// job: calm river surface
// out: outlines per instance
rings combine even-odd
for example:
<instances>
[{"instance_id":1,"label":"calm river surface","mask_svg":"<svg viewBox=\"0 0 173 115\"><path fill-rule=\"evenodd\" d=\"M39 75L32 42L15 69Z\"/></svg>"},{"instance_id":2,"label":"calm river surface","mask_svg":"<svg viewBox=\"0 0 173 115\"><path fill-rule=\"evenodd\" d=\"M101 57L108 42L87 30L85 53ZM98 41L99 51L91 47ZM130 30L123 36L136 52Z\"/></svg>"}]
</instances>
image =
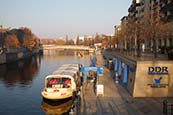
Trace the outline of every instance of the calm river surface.
<instances>
[{"instance_id":1,"label":"calm river surface","mask_svg":"<svg viewBox=\"0 0 173 115\"><path fill-rule=\"evenodd\" d=\"M49 114L49 112L53 111L54 113L59 114L57 110L62 111L63 107L63 106L67 106L70 102L66 102L66 104L58 106L54 106L44 103L43 98L42 100L41 92L44 86L44 77L49 74L50 74L59 67L63 64L70 63L80 63L84 65L88 65L90 64L90 60L89 55L87 55L81 58L80 58L74 54L76 53L71 52L66 54L66 53L62 55L61 53L57 54L56 53L52 54L45 54L42 56L35 56L27 60L22 60L18 62L10 64L0 65L0 115L42 115Z\"/></svg>"}]
</instances>

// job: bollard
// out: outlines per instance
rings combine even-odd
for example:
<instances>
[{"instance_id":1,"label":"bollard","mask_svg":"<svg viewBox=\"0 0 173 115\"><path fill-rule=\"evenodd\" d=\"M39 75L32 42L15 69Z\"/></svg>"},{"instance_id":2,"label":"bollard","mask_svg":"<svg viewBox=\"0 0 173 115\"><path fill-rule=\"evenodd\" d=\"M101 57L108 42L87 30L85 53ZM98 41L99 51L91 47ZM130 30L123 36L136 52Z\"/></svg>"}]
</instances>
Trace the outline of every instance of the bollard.
<instances>
[{"instance_id":1,"label":"bollard","mask_svg":"<svg viewBox=\"0 0 173 115\"><path fill-rule=\"evenodd\" d=\"M113 70L113 61L112 60L108 60L107 64L108 62L108 68L109 70Z\"/></svg>"},{"instance_id":2,"label":"bollard","mask_svg":"<svg viewBox=\"0 0 173 115\"><path fill-rule=\"evenodd\" d=\"M168 101L166 100L164 100L163 103L163 114L167 115L167 105Z\"/></svg>"},{"instance_id":3,"label":"bollard","mask_svg":"<svg viewBox=\"0 0 173 115\"><path fill-rule=\"evenodd\" d=\"M171 104L171 115L173 115L173 104Z\"/></svg>"},{"instance_id":4,"label":"bollard","mask_svg":"<svg viewBox=\"0 0 173 115\"><path fill-rule=\"evenodd\" d=\"M116 71L115 76L115 83L119 83L118 71L117 73Z\"/></svg>"}]
</instances>

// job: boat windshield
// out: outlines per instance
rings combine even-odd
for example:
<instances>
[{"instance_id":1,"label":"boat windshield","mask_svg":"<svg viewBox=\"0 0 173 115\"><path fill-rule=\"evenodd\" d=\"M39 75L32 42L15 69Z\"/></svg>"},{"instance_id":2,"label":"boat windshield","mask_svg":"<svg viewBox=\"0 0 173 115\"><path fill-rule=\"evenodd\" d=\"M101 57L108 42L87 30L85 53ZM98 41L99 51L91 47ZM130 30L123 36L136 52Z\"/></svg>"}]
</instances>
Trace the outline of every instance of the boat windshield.
<instances>
[{"instance_id":1,"label":"boat windshield","mask_svg":"<svg viewBox=\"0 0 173 115\"><path fill-rule=\"evenodd\" d=\"M71 85L71 79L69 78L48 78L47 81L47 88L69 88Z\"/></svg>"}]
</instances>

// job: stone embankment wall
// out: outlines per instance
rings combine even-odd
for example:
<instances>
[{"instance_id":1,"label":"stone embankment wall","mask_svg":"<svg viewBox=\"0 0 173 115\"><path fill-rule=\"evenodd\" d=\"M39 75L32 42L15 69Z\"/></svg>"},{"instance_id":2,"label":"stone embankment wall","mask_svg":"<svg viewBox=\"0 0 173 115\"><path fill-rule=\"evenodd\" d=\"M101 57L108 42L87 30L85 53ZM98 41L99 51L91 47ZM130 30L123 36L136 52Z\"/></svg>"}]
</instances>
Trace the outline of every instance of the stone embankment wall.
<instances>
[{"instance_id":1,"label":"stone embankment wall","mask_svg":"<svg viewBox=\"0 0 173 115\"><path fill-rule=\"evenodd\" d=\"M119 53L117 53L107 52L103 54L106 59L109 60L114 58L117 61L114 61L114 70L118 77L119 83L122 83L133 97L173 97L173 61L167 60L156 60L152 59L152 60L145 61L134 59L130 58L127 56L120 55Z\"/></svg>"},{"instance_id":2,"label":"stone embankment wall","mask_svg":"<svg viewBox=\"0 0 173 115\"><path fill-rule=\"evenodd\" d=\"M4 54L0 54L0 64L6 63L6 55Z\"/></svg>"},{"instance_id":3,"label":"stone embankment wall","mask_svg":"<svg viewBox=\"0 0 173 115\"><path fill-rule=\"evenodd\" d=\"M173 97L173 61L139 61L141 62L137 62L137 66L136 71L135 80L133 92L133 96L136 97Z\"/></svg>"},{"instance_id":4,"label":"stone embankment wall","mask_svg":"<svg viewBox=\"0 0 173 115\"><path fill-rule=\"evenodd\" d=\"M35 54L37 54L43 51L41 50L43 49L35 49L31 52L28 51L26 52L19 51L15 52L17 51L13 52L12 51L10 52L0 54L0 64L10 63L15 61L29 57Z\"/></svg>"}]
</instances>

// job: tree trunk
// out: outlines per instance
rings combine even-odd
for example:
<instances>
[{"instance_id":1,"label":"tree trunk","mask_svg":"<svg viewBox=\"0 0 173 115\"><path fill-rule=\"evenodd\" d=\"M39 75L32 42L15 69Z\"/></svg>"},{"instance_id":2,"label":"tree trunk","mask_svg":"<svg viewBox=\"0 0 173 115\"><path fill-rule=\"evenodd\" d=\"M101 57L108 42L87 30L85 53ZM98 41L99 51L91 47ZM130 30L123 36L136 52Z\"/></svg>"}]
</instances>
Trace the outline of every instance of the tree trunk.
<instances>
[{"instance_id":1,"label":"tree trunk","mask_svg":"<svg viewBox=\"0 0 173 115\"><path fill-rule=\"evenodd\" d=\"M153 44L154 56L156 59L157 57L157 47L156 38L154 38Z\"/></svg>"},{"instance_id":2,"label":"tree trunk","mask_svg":"<svg viewBox=\"0 0 173 115\"><path fill-rule=\"evenodd\" d=\"M141 55L140 44L140 40L138 36L137 41L137 57L140 57Z\"/></svg>"}]
</instances>

